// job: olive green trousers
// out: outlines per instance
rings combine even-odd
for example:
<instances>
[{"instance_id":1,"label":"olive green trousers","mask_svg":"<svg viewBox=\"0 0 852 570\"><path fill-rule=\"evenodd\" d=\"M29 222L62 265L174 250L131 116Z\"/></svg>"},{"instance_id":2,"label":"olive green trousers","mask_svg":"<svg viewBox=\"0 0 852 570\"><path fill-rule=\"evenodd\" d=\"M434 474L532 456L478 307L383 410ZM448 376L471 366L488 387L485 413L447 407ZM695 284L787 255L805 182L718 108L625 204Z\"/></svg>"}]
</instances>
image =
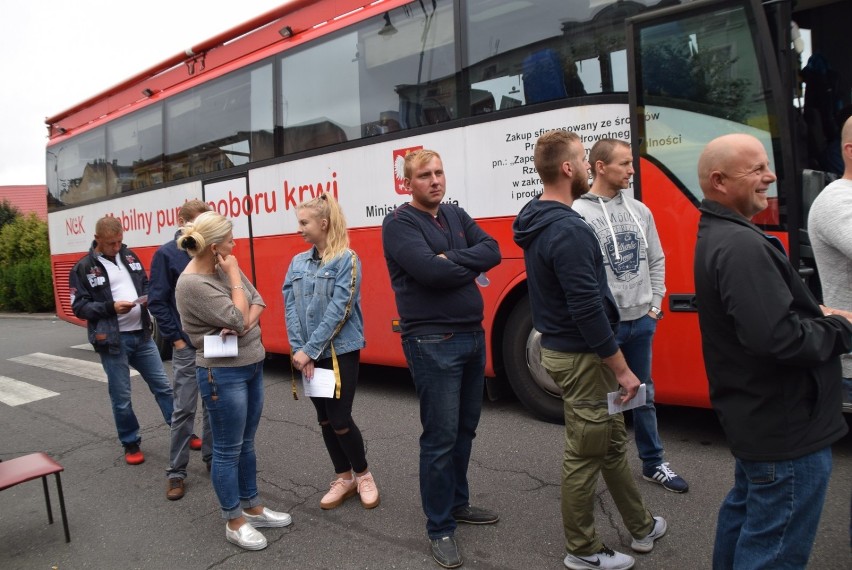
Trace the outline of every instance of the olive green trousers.
<instances>
[{"instance_id":1,"label":"olive green trousers","mask_svg":"<svg viewBox=\"0 0 852 570\"><path fill-rule=\"evenodd\" d=\"M562 390L565 421L565 446L563 459L561 504L567 552L581 557L601 551L602 543L596 534L594 514L598 473L602 474L608 489L627 529L634 538L645 538L655 526L652 516L645 506L626 459L627 436L622 413L608 415L606 393L618 390L619 386L613 373L595 353L567 353L541 348L541 363Z\"/></svg>"}]
</instances>

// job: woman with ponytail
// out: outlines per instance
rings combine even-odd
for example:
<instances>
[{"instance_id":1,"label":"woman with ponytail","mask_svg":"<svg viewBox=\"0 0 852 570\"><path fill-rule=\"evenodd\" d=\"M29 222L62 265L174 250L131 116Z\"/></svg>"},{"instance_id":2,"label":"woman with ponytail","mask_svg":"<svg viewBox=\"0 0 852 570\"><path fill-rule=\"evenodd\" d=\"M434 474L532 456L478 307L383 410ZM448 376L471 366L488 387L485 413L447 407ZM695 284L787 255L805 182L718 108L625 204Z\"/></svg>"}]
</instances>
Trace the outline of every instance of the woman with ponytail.
<instances>
[{"instance_id":1,"label":"woman with ponytail","mask_svg":"<svg viewBox=\"0 0 852 570\"><path fill-rule=\"evenodd\" d=\"M360 350L365 346L360 298L361 272L360 262L354 251L350 249L345 217L334 196L324 193L313 199L299 204L296 209L299 232L312 247L292 258L283 286L287 329L293 366L300 371L305 382L311 382L316 368L334 370L338 381L332 398L310 397L316 411L324 442L336 471L329 492L320 500L321 509L333 509L357 492L364 508L373 508L379 505L379 494L366 460L363 438L351 415L358 375Z\"/></svg>"}]
</instances>

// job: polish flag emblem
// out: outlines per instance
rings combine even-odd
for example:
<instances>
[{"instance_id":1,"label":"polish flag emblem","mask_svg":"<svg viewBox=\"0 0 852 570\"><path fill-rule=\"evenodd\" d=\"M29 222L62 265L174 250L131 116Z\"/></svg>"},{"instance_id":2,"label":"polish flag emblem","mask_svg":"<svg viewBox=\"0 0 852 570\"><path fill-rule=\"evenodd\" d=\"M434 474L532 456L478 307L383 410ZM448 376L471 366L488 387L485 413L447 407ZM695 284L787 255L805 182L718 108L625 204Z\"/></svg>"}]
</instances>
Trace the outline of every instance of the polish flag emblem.
<instances>
[{"instance_id":1,"label":"polish flag emblem","mask_svg":"<svg viewBox=\"0 0 852 570\"><path fill-rule=\"evenodd\" d=\"M407 155L414 151L423 149L422 144L421 146L417 146L394 150L393 153L393 163L395 187L396 194L408 195L411 193L404 187L404 162Z\"/></svg>"}]
</instances>

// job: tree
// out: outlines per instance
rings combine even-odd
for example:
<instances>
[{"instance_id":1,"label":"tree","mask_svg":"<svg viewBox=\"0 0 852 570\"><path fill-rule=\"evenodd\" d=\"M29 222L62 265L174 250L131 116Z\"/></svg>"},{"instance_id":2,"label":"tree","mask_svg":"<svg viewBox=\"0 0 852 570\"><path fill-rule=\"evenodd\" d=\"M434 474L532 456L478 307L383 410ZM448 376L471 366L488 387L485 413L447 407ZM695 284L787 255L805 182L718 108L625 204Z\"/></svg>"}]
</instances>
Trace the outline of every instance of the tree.
<instances>
[{"instance_id":1,"label":"tree","mask_svg":"<svg viewBox=\"0 0 852 570\"><path fill-rule=\"evenodd\" d=\"M20 211L5 198L0 204L0 229L20 216Z\"/></svg>"},{"instance_id":2,"label":"tree","mask_svg":"<svg viewBox=\"0 0 852 570\"><path fill-rule=\"evenodd\" d=\"M18 216L0 229L0 308L7 310L21 310L32 312L54 309L53 290L47 224L33 213L23 216Z\"/></svg>"}]
</instances>

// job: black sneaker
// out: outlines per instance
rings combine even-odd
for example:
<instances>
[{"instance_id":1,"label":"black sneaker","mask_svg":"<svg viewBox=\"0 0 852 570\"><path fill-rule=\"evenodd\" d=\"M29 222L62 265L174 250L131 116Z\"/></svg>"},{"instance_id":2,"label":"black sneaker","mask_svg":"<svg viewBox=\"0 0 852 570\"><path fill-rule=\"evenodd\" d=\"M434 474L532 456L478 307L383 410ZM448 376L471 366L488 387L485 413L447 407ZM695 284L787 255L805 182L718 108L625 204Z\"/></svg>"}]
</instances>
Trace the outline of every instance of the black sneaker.
<instances>
[{"instance_id":1,"label":"black sneaker","mask_svg":"<svg viewBox=\"0 0 852 570\"><path fill-rule=\"evenodd\" d=\"M431 551L434 560L441 566L445 568L456 568L462 566L463 562L456 543L453 536L448 536L437 539L430 539Z\"/></svg>"},{"instance_id":2,"label":"black sneaker","mask_svg":"<svg viewBox=\"0 0 852 570\"><path fill-rule=\"evenodd\" d=\"M492 524L498 522L500 515L484 509L468 505L456 510L452 514L453 518L459 523L476 524Z\"/></svg>"},{"instance_id":3,"label":"black sneaker","mask_svg":"<svg viewBox=\"0 0 852 570\"><path fill-rule=\"evenodd\" d=\"M664 488L669 491L677 493L683 493L688 491L689 487L686 481L671 469L668 462L666 462L648 471L643 469L643 478L647 481L659 484Z\"/></svg>"}]
</instances>

